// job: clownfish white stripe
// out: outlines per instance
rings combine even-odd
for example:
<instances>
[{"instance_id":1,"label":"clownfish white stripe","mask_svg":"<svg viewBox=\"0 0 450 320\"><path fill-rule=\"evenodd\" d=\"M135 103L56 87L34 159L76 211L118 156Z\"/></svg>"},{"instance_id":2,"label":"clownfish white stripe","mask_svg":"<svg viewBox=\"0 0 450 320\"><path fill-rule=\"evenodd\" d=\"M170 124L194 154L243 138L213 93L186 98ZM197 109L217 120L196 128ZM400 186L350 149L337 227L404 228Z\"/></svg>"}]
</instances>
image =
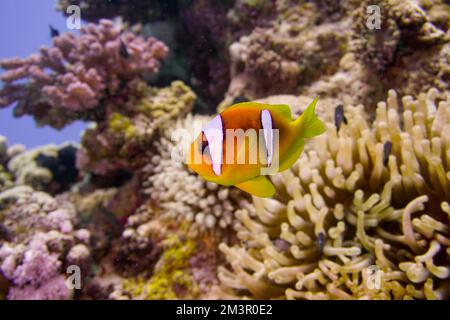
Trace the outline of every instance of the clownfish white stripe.
<instances>
[{"instance_id":1,"label":"clownfish white stripe","mask_svg":"<svg viewBox=\"0 0 450 320\"><path fill-rule=\"evenodd\" d=\"M265 143L267 151L267 166L271 166L272 161L273 157L273 150L274 146L273 135L273 128L272 117L269 110L264 109L261 113L261 121L263 129Z\"/></svg>"},{"instance_id":2,"label":"clownfish white stripe","mask_svg":"<svg viewBox=\"0 0 450 320\"><path fill-rule=\"evenodd\" d=\"M211 157L212 165L215 175L220 176L221 174L222 165L223 143L224 138L223 135L223 124L221 116L218 115L206 125L203 130L205 136L208 143L209 150Z\"/></svg>"}]
</instances>

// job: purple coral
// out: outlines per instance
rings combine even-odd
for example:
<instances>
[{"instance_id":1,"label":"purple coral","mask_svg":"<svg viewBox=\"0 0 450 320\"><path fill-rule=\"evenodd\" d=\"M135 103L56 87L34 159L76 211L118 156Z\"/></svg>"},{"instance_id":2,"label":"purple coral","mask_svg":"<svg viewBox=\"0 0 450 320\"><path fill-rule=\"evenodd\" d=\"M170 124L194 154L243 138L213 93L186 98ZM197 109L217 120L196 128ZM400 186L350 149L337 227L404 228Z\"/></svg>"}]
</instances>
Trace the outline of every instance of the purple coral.
<instances>
[{"instance_id":1,"label":"purple coral","mask_svg":"<svg viewBox=\"0 0 450 320\"><path fill-rule=\"evenodd\" d=\"M38 288L31 286L27 286L22 288L16 287L11 288L8 294L8 299L11 300L67 300L71 298L74 292L67 287L65 276L60 275L51 279Z\"/></svg>"},{"instance_id":2,"label":"purple coral","mask_svg":"<svg viewBox=\"0 0 450 320\"><path fill-rule=\"evenodd\" d=\"M61 128L75 119L96 120L101 112L93 109L106 99L120 94L120 90L130 81L141 78L143 74L153 74L158 72L162 60L168 54L168 48L161 42L153 38L144 39L130 32L122 32L121 28L109 20L102 20L97 24L89 24L80 30L80 37L70 33L63 34L54 38L52 47L43 47L38 54L32 55L25 59L19 58L6 59L0 60L0 66L6 70L0 78L4 83L4 87L0 91L0 107L5 107L14 103L18 102L15 112L17 116L31 113L40 124L49 124L57 128Z\"/></svg>"},{"instance_id":3,"label":"purple coral","mask_svg":"<svg viewBox=\"0 0 450 320\"><path fill-rule=\"evenodd\" d=\"M26 251L23 253L22 262L14 271L11 279L15 285L20 286L31 285L38 286L57 275L59 269L61 264L58 260L58 254L54 253L50 253L47 247L45 234L37 234L30 242Z\"/></svg>"},{"instance_id":4,"label":"purple coral","mask_svg":"<svg viewBox=\"0 0 450 320\"><path fill-rule=\"evenodd\" d=\"M8 295L8 299L69 299L73 291L65 285L65 275L64 268L69 265L76 265L80 267L83 275L87 273L90 256L91 252L87 246L90 238L90 232L84 229L73 230L77 222L75 209L71 203L51 196L42 192L37 192L28 187L16 187L0 193L0 204L3 210L2 224L10 236L8 240L0 242L0 274L7 279L11 284Z\"/></svg>"}]
</instances>

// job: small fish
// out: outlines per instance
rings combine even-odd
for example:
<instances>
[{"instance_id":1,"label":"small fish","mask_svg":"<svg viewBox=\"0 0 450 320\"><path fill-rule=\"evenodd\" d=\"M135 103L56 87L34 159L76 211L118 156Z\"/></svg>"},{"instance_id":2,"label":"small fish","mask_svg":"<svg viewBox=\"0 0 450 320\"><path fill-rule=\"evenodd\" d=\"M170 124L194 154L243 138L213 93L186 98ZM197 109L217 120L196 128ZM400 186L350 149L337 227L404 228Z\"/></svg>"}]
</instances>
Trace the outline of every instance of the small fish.
<instances>
[{"instance_id":1,"label":"small fish","mask_svg":"<svg viewBox=\"0 0 450 320\"><path fill-rule=\"evenodd\" d=\"M347 120L344 114L344 109L343 105L338 105L335 110L335 114L334 116L336 129L339 130L342 123L347 124Z\"/></svg>"},{"instance_id":2,"label":"small fish","mask_svg":"<svg viewBox=\"0 0 450 320\"><path fill-rule=\"evenodd\" d=\"M128 49L125 43L121 40L120 39L120 43L119 52L122 58L123 57L124 59L128 59L130 56Z\"/></svg>"},{"instance_id":3,"label":"small fish","mask_svg":"<svg viewBox=\"0 0 450 320\"><path fill-rule=\"evenodd\" d=\"M51 25L49 25L51 38L58 37L60 34L60 32L55 28Z\"/></svg>"},{"instance_id":4,"label":"small fish","mask_svg":"<svg viewBox=\"0 0 450 320\"><path fill-rule=\"evenodd\" d=\"M325 243L325 234L321 232L320 232L317 237L317 244L320 254L324 253L323 252L324 247Z\"/></svg>"},{"instance_id":5,"label":"small fish","mask_svg":"<svg viewBox=\"0 0 450 320\"><path fill-rule=\"evenodd\" d=\"M262 173L264 168L275 168L270 174L283 171L291 167L298 158L303 150L305 138L310 138L322 134L325 130L325 126L314 112L317 101L317 97L296 120L292 119L290 107L286 105L272 105L249 102L238 103L228 108L209 122L191 145L187 157L187 163L190 168L208 181L227 186L234 186L257 197L272 197L276 191L272 183ZM236 138L236 132L248 132L252 129L258 132L259 141L257 145L249 143L250 138L246 136L242 139ZM258 153L257 161L252 162L248 161L254 151ZM246 161L242 162L236 160L244 157Z\"/></svg>"},{"instance_id":6,"label":"small fish","mask_svg":"<svg viewBox=\"0 0 450 320\"><path fill-rule=\"evenodd\" d=\"M383 146L383 165L386 166L388 164L389 156L391 152L392 148L392 143L390 141L386 141Z\"/></svg>"},{"instance_id":7,"label":"small fish","mask_svg":"<svg viewBox=\"0 0 450 320\"><path fill-rule=\"evenodd\" d=\"M236 99L235 97L232 104L234 105L235 104L243 102L248 102L249 100L248 98L242 95L239 96L236 97Z\"/></svg>"}]
</instances>

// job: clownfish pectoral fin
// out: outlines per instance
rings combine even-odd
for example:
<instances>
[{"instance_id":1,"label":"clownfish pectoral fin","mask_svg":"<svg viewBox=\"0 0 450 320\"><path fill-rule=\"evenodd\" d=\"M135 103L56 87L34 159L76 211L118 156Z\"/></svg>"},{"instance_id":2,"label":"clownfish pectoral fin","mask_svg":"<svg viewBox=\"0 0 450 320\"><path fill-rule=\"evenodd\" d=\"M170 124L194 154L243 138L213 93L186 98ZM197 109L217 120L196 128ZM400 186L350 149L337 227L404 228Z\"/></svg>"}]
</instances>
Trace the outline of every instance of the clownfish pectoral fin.
<instances>
[{"instance_id":1,"label":"clownfish pectoral fin","mask_svg":"<svg viewBox=\"0 0 450 320\"><path fill-rule=\"evenodd\" d=\"M274 186L265 176L259 176L255 178L235 185L238 188L246 192L255 196L264 198L268 197L272 197L276 192L276 190Z\"/></svg>"},{"instance_id":2,"label":"clownfish pectoral fin","mask_svg":"<svg viewBox=\"0 0 450 320\"><path fill-rule=\"evenodd\" d=\"M304 140L303 138L299 138L294 144L287 152L285 157L280 164L280 166L278 172L281 172L288 169L289 168L295 163L301 154L303 150L304 146Z\"/></svg>"}]
</instances>

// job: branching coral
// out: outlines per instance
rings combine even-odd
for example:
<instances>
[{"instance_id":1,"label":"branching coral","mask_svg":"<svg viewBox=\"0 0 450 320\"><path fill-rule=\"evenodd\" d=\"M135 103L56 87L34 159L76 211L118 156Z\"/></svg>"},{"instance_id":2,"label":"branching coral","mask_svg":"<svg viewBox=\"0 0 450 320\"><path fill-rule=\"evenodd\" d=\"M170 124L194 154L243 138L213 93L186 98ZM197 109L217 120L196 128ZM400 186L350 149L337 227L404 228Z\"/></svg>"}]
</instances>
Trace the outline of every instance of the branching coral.
<instances>
[{"instance_id":1,"label":"branching coral","mask_svg":"<svg viewBox=\"0 0 450 320\"><path fill-rule=\"evenodd\" d=\"M109 114L105 120L99 123L94 127L85 131L82 138L82 146L77 158L77 164L79 168L97 173L104 174L114 169L135 169L141 167L148 159L148 154L151 144L159 129L167 125L170 121L182 116L191 110L196 97L189 87L180 81L175 81L170 86L161 89L148 87L143 83L137 83L134 90L138 92L133 95L139 99L133 98L125 105L122 110Z\"/></svg>"},{"instance_id":2,"label":"branching coral","mask_svg":"<svg viewBox=\"0 0 450 320\"><path fill-rule=\"evenodd\" d=\"M141 0L121 1L105 4L90 0L60 0L58 7L62 12L70 5L79 5L81 9L81 18L90 21L97 21L102 18L118 18L127 27L142 34L156 35L171 47L171 53L160 75L154 80L159 84L165 84L176 79L183 80L193 87L201 98L203 108L207 108L209 104L216 104L222 97L227 88L229 81L229 63L227 47L228 28L227 23L227 9L234 1L203 1L169 0L145 1Z\"/></svg>"},{"instance_id":3,"label":"branching coral","mask_svg":"<svg viewBox=\"0 0 450 320\"><path fill-rule=\"evenodd\" d=\"M11 283L8 294L8 299L69 299L73 293L72 289L66 285L64 268L71 265L77 265L82 271L82 276L86 275L90 252L87 246L89 242L89 231L81 229L75 229L76 217L74 208L70 203L56 199L45 193L36 191L26 186L19 186L0 193L0 224L2 228L2 239L0 239L0 271Z\"/></svg>"},{"instance_id":4,"label":"branching coral","mask_svg":"<svg viewBox=\"0 0 450 320\"><path fill-rule=\"evenodd\" d=\"M159 71L160 62L168 53L167 46L153 38L145 39L137 36L130 32L124 32L110 20L101 20L98 25L89 24L80 30L80 37L70 33L65 33L53 39L53 48L42 47L40 53L32 55L25 59L17 58L0 60L0 66L6 70L1 76L4 86L0 91L0 106L5 107L17 102L14 113L18 116L30 114L41 124L49 124L56 128L61 128L75 119L98 120L116 110L121 108L121 101L128 96L128 84L133 80L140 79L143 73L153 74Z\"/></svg>"},{"instance_id":5,"label":"branching coral","mask_svg":"<svg viewBox=\"0 0 450 320\"><path fill-rule=\"evenodd\" d=\"M247 296L253 298L326 299L445 299L449 293L448 280L450 276L450 218L449 213L450 185L450 101L441 101L437 90L431 90L416 100L409 96L402 97L400 105L396 92L390 91L386 102L379 103L375 120L371 125L364 117L362 106L346 108L347 124L342 123L339 130L329 124L326 135L316 138L292 169L272 178L279 192L277 199L254 199L255 210L242 209L235 212L240 224L237 228L242 245L228 246L222 243L221 247L232 269L221 267L218 274L222 284L219 296L227 298Z\"/></svg>"}]
</instances>

